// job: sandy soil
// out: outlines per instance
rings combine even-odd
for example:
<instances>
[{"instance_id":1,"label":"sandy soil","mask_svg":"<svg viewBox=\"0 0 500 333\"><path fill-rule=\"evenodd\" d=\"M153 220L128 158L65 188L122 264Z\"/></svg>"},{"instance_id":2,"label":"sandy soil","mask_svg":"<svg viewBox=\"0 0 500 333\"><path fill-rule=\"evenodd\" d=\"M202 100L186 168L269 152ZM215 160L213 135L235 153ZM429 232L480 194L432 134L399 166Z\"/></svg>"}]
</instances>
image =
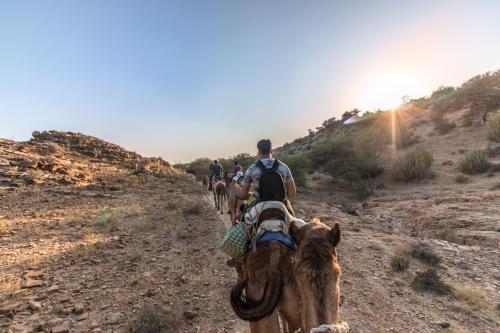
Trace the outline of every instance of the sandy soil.
<instances>
[{"instance_id":1,"label":"sandy soil","mask_svg":"<svg viewBox=\"0 0 500 333\"><path fill-rule=\"evenodd\" d=\"M187 176L172 176L165 178L155 178L118 191L92 191L73 188L31 188L19 190L2 195L0 202L0 258L1 276L0 330L16 332L48 331L59 332L126 332L144 304L160 305L173 320L178 332L243 332L244 327L233 314L226 297L236 274L225 265L226 257L217 249L218 239L225 229L221 219L208 204L200 185ZM111 211L111 218L103 227L95 223L107 208Z\"/></svg>"}]
</instances>

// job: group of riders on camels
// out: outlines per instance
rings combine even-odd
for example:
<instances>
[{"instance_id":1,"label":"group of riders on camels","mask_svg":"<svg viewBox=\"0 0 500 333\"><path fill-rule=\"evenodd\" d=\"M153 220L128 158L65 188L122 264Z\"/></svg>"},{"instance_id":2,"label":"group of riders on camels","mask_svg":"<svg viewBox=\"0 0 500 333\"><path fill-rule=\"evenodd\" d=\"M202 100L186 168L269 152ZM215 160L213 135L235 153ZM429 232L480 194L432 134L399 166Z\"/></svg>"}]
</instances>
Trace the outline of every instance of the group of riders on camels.
<instances>
[{"instance_id":1,"label":"group of riders on camels","mask_svg":"<svg viewBox=\"0 0 500 333\"><path fill-rule=\"evenodd\" d=\"M271 142L267 138L257 142L258 160L243 173L242 167L236 162L233 170L234 176L230 178L215 160L203 182L213 193L216 208L222 213L224 200L228 199L229 212L233 226L221 242L221 249L233 257L238 276L238 280L231 292L230 300L235 313L242 319L250 322L250 332L255 333L299 332L306 333L341 333L348 332L348 324L340 320L339 303L340 292L339 287L340 267L337 261L336 248L342 237L339 222L330 227L315 219L307 223L296 217L289 200L296 195L296 188L289 166L272 157Z\"/></svg>"}]
</instances>

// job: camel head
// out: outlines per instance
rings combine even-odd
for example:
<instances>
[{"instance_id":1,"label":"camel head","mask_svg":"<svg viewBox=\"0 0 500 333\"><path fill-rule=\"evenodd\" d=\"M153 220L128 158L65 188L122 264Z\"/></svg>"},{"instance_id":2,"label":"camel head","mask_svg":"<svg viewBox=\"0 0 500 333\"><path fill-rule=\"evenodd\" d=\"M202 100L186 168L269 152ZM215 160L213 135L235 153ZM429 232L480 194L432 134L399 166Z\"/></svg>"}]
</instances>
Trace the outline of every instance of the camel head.
<instances>
[{"instance_id":1,"label":"camel head","mask_svg":"<svg viewBox=\"0 0 500 333\"><path fill-rule=\"evenodd\" d=\"M336 248L342 237L339 222L331 228L316 219L314 219L300 228L292 222L290 229L290 234L297 246L294 264L294 271L301 302L301 319L304 332L320 332L341 333L346 332L348 327L341 323L339 309L339 287L340 267L337 262Z\"/></svg>"}]
</instances>

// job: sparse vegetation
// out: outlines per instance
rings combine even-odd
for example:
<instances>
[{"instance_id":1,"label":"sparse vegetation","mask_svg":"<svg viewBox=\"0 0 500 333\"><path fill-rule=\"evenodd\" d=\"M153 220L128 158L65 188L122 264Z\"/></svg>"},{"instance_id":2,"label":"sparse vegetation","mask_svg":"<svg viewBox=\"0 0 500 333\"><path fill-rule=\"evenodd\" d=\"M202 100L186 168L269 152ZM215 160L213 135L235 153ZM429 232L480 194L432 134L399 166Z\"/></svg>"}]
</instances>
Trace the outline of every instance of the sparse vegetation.
<instances>
[{"instance_id":1,"label":"sparse vegetation","mask_svg":"<svg viewBox=\"0 0 500 333\"><path fill-rule=\"evenodd\" d=\"M448 294L453 290L450 286L442 281L435 269L431 268L421 272L417 272L411 284L413 289L419 292L427 292L432 293L438 295L444 295Z\"/></svg>"},{"instance_id":2,"label":"sparse vegetation","mask_svg":"<svg viewBox=\"0 0 500 333\"><path fill-rule=\"evenodd\" d=\"M393 172L396 179L406 181L415 181L424 178L427 174L433 162L433 154L427 150L421 148L410 152L398 160L394 163Z\"/></svg>"},{"instance_id":3,"label":"sparse vegetation","mask_svg":"<svg viewBox=\"0 0 500 333\"><path fill-rule=\"evenodd\" d=\"M455 123L451 123L444 120L441 121L435 124L435 130L441 135L447 134L448 133L453 129L456 127Z\"/></svg>"},{"instance_id":4,"label":"sparse vegetation","mask_svg":"<svg viewBox=\"0 0 500 333\"><path fill-rule=\"evenodd\" d=\"M107 224L110 220L112 216L111 210L108 208L106 208L100 215L96 221L95 224L101 226L103 226Z\"/></svg>"},{"instance_id":5,"label":"sparse vegetation","mask_svg":"<svg viewBox=\"0 0 500 333\"><path fill-rule=\"evenodd\" d=\"M303 154L299 154L297 155L293 155L285 157L282 161L288 165L291 171L295 181L297 185L302 186L306 186L306 174L310 171L311 167L311 161Z\"/></svg>"},{"instance_id":6,"label":"sparse vegetation","mask_svg":"<svg viewBox=\"0 0 500 333\"><path fill-rule=\"evenodd\" d=\"M436 237L439 239L454 243L459 243L455 232L450 227L446 226L446 227L441 228L436 231Z\"/></svg>"},{"instance_id":7,"label":"sparse vegetation","mask_svg":"<svg viewBox=\"0 0 500 333\"><path fill-rule=\"evenodd\" d=\"M486 300L483 294L478 290L474 288L468 287L459 287L455 286L453 294L458 298L465 301L466 302L471 306L476 307L482 307L486 305Z\"/></svg>"},{"instance_id":8,"label":"sparse vegetation","mask_svg":"<svg viewBox=\"0 0 500 333\"><path fill-rule=\"evenodd\" d=\"M490 119L488 120L487 127L488 139L492 141L499 142L500 142L500 111L497 111L495 115Z\"/></svg>"},{"instance_id":9,"label":"sparse vegetation","mask_svg":"<svg viewBox=\"0 0 500 333\"><path fill-rule=\"evenodd\" d=\"M134 321L131 325L130 331L133 333L167 333L178 332L178 327L179 327L181 318L180 313L176 313L172 311L168 311L162 308L148 304L145 304Z\"/></svg>"},{"instance_id":10,"label":"sparse vegetation","mask_svg":"<svg viewBox=\"0 0 500 333\"><path fill-rule=\"evenodd\" d=\"M468 174L477 174L486 172L489 168L490 164L487 152L480 150L475 150L465 154L465 156L460 159L458 163L458 167L461 172Z\"/></svg>"},{"instance_id":11,"label":"sparse vegetation","mask_svg":"<svg viewBox=\"0 0 500 333\"><path fill-rule=\"evenodd\" d=\"M194 203L185 207L183 210L184 215L197 215L201 214L202 208L200 204L198 203Z\"/></svg>"},{"instance_id":12,"label":"sparse vegetation","mask_svg":"<svg viewBox=\"0 0 500 333\"><path fill-rule=\"evenodd\" d=\"M426 244L420 242L412 245L410 251L410 255L415 258L429 265L434 265L438 264L441 260L441 258L429 248Z\"/></svg>"},{"instance_id":13,"label":"sparse vegetation","mask_svg":"<svg viewBox=\"0 0 500 333\"><path fill-rule=\"evenodd\" d=\"M340 203L340 210L347 214L355 216L359 216L359 214L356 209L352 206L352 203L344 201Z\"/></svg>"},{"instance_id":14,"label":"sparse vegetation","mask_svg":"<svg viewBox=\"0 0 500 333\"><path fill-rule=\"evenodd\" d=\"M469 178L464 175L460 174L455 177L455 182L460 184L464 184L469 182L470 180Z\"/></svg>"},{"instance_id":15,"label":"sparse vegetation","mask_svg":"<svg viewBox=\"0 0 500 333\"><path fill-rule=\"evenodd\" d=\"M410 258L407 256L409 255L401 254L392 258L391 263L391 267L393 271L403 272L407 270L409 268L410 262Z\"/></svg>"}]
</instances>

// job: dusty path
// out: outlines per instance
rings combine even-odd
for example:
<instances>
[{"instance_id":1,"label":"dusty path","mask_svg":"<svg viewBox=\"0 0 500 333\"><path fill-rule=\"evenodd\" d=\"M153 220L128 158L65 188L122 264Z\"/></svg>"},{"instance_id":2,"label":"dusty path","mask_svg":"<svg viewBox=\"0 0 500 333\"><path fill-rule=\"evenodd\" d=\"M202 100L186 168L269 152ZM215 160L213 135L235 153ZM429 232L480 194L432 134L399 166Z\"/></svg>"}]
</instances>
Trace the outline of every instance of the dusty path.
<instances>
[{"instance_id":1,"label":"dusty path","mask_svg":"<svg viewBox=\"0 0 500 333\"><path fill-rule=\"evenodd\" d=\"M112 191L98 191L67 188L30 188L1 194L0 203L0 332L128 332L145 304L156 306L154 311L161 312L170 327L168 332L246 332L246 325L236 320L227 298L235 276L234 270L225 265L226 257L218 249L218 237L224 233L225 227L198 184L188 177L172 176L142 182ZM111 218L102 227L95 223L107 208L111 213Z\"/></svg>"}]
</instances>

